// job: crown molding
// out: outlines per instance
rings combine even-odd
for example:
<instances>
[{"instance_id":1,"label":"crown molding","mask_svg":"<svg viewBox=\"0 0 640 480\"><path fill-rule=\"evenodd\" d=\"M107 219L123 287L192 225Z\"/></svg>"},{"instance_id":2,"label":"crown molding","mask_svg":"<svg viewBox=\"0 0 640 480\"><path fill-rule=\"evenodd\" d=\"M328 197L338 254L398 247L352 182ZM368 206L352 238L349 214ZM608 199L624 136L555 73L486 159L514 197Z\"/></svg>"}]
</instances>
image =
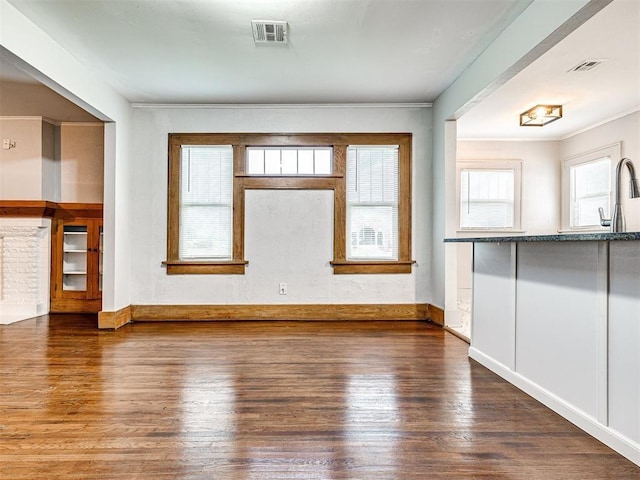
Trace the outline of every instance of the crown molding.
<instances>
[{"instance_id":1,"label":"crown molding","mask_svg":"<svg viewBox=\"0 0 640 480\"><path fill-rule=\"evenodd\" d=\"M317 109L340 108L431 108L433 103L383 103L379 104L373 103L355 103L351 104L347 103L337 104L175 104L141 103L131 103L131 108L144 109Z\"/></svg>"}]
</instances>

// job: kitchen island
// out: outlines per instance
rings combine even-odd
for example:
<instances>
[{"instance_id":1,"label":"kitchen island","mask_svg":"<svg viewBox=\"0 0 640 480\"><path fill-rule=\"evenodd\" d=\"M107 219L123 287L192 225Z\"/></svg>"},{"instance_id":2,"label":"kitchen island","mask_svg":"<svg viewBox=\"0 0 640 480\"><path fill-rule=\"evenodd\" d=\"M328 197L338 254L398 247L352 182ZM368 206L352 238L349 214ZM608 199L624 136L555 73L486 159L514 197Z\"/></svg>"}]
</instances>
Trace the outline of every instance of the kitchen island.
<instances>
[{"instance_id":1,"label":"kitchen island","mask_svg":"<svg viewBox=\"0 0 640 480\"><path fill-rule=\"evenodd\" d=\"M470 357L482 364L634 462L640 465L640 232L626 233L599 233L463 238L449 238L444 242L473 242L473 283Z\"/></svg>"}]
</instances>

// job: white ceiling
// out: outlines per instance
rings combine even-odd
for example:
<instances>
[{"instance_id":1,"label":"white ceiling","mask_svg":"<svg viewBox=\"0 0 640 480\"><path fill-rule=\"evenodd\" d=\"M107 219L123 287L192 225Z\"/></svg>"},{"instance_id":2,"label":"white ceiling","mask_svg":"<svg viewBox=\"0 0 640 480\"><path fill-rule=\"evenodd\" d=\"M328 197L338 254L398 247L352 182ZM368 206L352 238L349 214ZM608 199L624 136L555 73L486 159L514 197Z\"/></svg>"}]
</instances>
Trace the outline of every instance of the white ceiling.
<instances>
[{"instance_id":1,"label":"white ceiling","mask_svg":"<svg viewBox=\"0 0 640 480\"><path fill-rule=\"evenodd\" d=\"M38 84L39 82L12 64L0 57L0 80L3 82L19 83L28 84Z\"/></svg>"},{"instance_id":2,"label":"white ceiling","mask_svg":"<svg viewBox=\"0 0 640 480\"><path fill-rule=\"evenodd\" d=\"M531 1L528 0L126 0L9 0L12 4L81 61L91 67L133 103L219 103L223 104L364 103L427 103L433 101ZM496 139L558 139L640 108L640 0L616 0L458 120L459 138ZM251 19L289 21L290 35L288 45L254 45L251 34ZM518 114L537 103L563 103L565 118L542 128L518 127ZM570 68L589 58L609 59L591 72L567 73ZM0 60L0 80L20 81L20 73Z\"/></svg>"},{"instance_id":3,"label":"white ceiling","mask_svg":"<svg viewBox=\"0 0 640 480\"><path fill-rule=\"evenodd\" d=\"M568 36L548 52L519 73L458 120L458 137L465 139L503 139L558 140L594 126L640 109L640 0L615 0ZM519 127L519 114L537 104L563 104L563 118L543 127ZM568 72L574 67L588 59L607 59L599 66L587 72Z\"/></svg>"},{"instance_id":4,"label":"white ceiling","mask_svg":"<svg viewBox=\"0 0 640 480\"><path fill-rule=\"evenodd\" d=\"M0 57L0 116L37 116L61 122L97 122L98 119L17 68L9 62Z\"/></svg>"},{"instance_id":5,"label":"white ceiling","mask_svg":"<svg viewBox=\"0 0 640 480\"><path fill-rule=\"evenodd\" d=\"M90 66L133 103L397 103L432 102L531 1L525 0L159 0L152 1L133 0L8 0L19 10L81 61ZM288 45L254 45L250 21L254 20L287 20L290 29Z\"/></svg>"}]
</instances>

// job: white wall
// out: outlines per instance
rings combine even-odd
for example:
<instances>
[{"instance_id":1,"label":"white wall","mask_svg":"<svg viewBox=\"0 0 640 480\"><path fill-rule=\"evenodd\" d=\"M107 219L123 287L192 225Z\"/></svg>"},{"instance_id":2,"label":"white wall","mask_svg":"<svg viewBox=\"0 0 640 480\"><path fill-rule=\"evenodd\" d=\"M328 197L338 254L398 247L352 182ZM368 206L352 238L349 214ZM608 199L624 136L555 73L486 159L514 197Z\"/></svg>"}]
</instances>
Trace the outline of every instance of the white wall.
<instances>
[{"instance_id":1,"label":"white wall","mask_svg":"<svg viewBox=\"0 0 640 480\"><path fill-rule=\"evenodd\" d=\"M566 158L593 150L617 142L621 142L621 155L632 160L637 174L640 178L640 112L636 112L565 139L561 143L561 158ZM640 199L628 199L628 173L625 168L622 178L622 195L623 211L626 219L627 231L640 231Z\"/></svg>"},{"instance_id":2,"label":"white wall","mask_svg":"<svg viewBox=\"0 0 640 480\"><path fill-rule=\"evenodd\" d=\"M457 146L458 161L483 160L509 160L518 159L522 160L521 221L521 229L528 235L557 233L560 225L560 142L551 141L545 142L521 141L458 141ZM455 217L448 220L457 224L456 208L448 212ZM477 232L470 235L476 236Z\"/></svg>"},{"instance_id":3,"label":"white wall","mask_svg":"<svg viewBox=\"0 0 640 480\"><path fill-rule=\"evenodd\" d=\"M553 2L546 0L534 0L528 8L511 24L505 30L436 100L433 107L433 233L432 244L433 254L432 284L434 288L434 304L443 307L445 303L445 280L448 263L443 239L454 232L456 226L448 224L446 212L455 207L455 174L455 154L445 156L445 146L447 142L445 123L460 117L463 113L544 53L609 3L585 0L565 0L561 2ZM455 250L449 249L454 257Z\"/></svg>"},{"instance_id":4,"label":"white wall","mask_svg":"<svg viewBox=\"0 0 640 480\"><path fill-rule=\"evenodd\" d=\"M104 260L103 311L115 311L130 304L131 222L131 184L130 167L131 109L128 101L106 83L88 66L78 61L74 55L67 51L22 14L6 0L0 0L0 55L29 73L51 89L80 106L100 120L111 123L105 126L105 140L104 237L105 247Z\"/></svg>"},{"instance_id":5,"label":"white wall","mask_svg":"<svg viewBox=\"0 0 640 480\"><path fill-rule=\"evenodd\" d=\"M0 116L41 116L63 122L68 121L96 122L96 118L60 95L56 94L49 88L41 84L15 82L3 80L0 83Z\"/></svg>"},{"instance_id":6,"label":"white wall","mask_svg":"<svg viewBox=\"0 0 640 480\"><path fill-rule=\"evenodd\" d=\"M0 117L0 138L6 138L15 142L16 146L8 150L0 149L0 199L31 200L41 200L69 202L102 203L104 187L103 177L104 169L104 126L98 123L64 123L58 127L39 117Z\"/></svg>"},{"instance_id":7,"label":"white wall","mask_svg":"<svg viewBox=\"0 0 640 480\"><path fill-rule=\"evenodd\" d=\"M61 148L61 202L103 203L104 179L104 128L103 124L87 123L64 123L60 126Z\"/></svg>"},{"instance_id":8,"label":"white wall","mask_svg":"<svg viewBox=\"0 0 640 480\"><path fill-rule=\"evenodd\" d=\"M133 216L133 266L131 304L140 304L379 303L420 303L430 301L431 288L429 282L430 261L428 241L431 235L429 212L431 192L428 179L430 175L430 138L431 112L429 108L353 107L292 107L240 108L139 108L134 111L135 142L133 156L135 160L133 174L138 180L132 200ZM167 275L161 263L166 257L167 201L167 135L171 132L409 132L413 133L413 258L418 261L411 275L334 275L329 263L332 258L333 197L329 191L249 191L246 196L245 245L248 264L245 275ZM285 297L278 294L278 282L287 282L289 293ZM311 213L318 217L313 221Z\"/></svg>"},{"instance_id":9,"label":"white wall","mask_svg":"<svg viewBox=\"0 0 640 480\"><path fill-rule=\"evenodd\" d=\"M59 153L59 149L57 143L59 139L58 131L58 127L43 120L42 125L42 198L52 201L59 201L61 190L61 169Z\"/></svg>"},{"instance_id":10,"label":"white wall","mask_svg":"<svg viewBox=\"0 0 640 480\"><path fill-rule=\"evenodd\" d=\"M560 206L560 141L466 141L462 140L457 142L457 161L490 160L511 160L518 159L522 161L521 217L521 230L528 235L557 233L561 223ZM451 248L457 250L457 289L459 294L461 289L472 289L472 244L453 244ZM448 218L448 223L457 224L458 220L456 214L460 204L456 203L456 207L447 212L454 218ZM477 236L479 232L463 232L458 231L455 236ZM486 232L483 236L499 236L505 234L498 232Z\"/></svg>"},{"instance_id":11,"label":"white wall","mask_svg":"<svg viewBox=\"0 0 640 480\"><path fill-rule=\"evenodd\" d=\"M473 243L460 243L455 245L457 252L456 264L457 272L457 296L460 297L460 291L465 290L469 291L472 289L473 269Z\"/></svg>"},{"instance_id":12,"label":"white wall","mask_svg":"<svg viewBox=\"0 0 640 480\"><path fill-rule=\"evenodd\" d=\"M0 139L9 139L15 143L15 147L8 150L0 149L0 199L11 200L43 200L42 181L42 119L37 117L29 117L27 118L0 118Z\"/></svg>"}]
</instances>

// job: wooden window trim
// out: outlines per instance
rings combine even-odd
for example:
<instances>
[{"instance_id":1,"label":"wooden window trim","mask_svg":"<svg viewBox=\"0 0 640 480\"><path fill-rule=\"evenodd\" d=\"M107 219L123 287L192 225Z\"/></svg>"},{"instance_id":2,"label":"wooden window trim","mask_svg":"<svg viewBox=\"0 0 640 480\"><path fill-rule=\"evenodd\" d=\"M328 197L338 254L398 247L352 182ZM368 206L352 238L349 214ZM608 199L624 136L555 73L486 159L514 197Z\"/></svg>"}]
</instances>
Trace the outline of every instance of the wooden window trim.
<instances>
[{"instance_id":1,"label":"wooden window trim","mask_svg":"<svg viewBox=\"0 0 640 480\"><path fill-rule=\"evenodd\" d=\"M334 203L334 258L331 264L334 269L334 274L401 274L411 273L414 262L411 258L411 208L412 204L411 173L412 135L407 133L401 134L370 134L347 136L347 142L338 150L334 147L334 160L341 169L335 173L339 173L344 177L339 187L336 191ZM346 253L346 179L347 149L348 145L398 145L398 173L399 177L398 222L398 260L393 261L375 260L367 260L357 261L347 260ZM341 156L339 161L335 158L338 154Z\"/></svg>"},{"instance_id":2,"label":"wooden window trim","mask_svg":"<svg viewBox=\"0 0 640 480\"><path fill-rule=\"evenodd\" d=\"M166 266L168 274L243 274L247 261L222 261L218 262L206 261L166 261L162 263Z\"/></svg>"},{"instance_id":3,"label":"wooden window trim","mask_svg":"<svg viewBox=\"0 0 640 480\"><path fill-rule=\"evenodd\" d=\"M330 262L334 269L334 273L339 274L400 274L411 273L413 265L415 261L347 261L343 262L334 260Z\"/></svg>"},{"instance_id":4,"label":"wooden window trim","mask_svg":"<svg viewBox=\"0 0 640 480\"><path fill-rule=\"evenodd\" d=\"M335 274L372 274L411 273L414 262L411 258L411 171L412 137L411 133L318 133L312 134L282 133L183 133L169 135L168 215L167 260L163 263L167 269L167 274L243 274L248 263L244 256L245 191L251 189L317 189L334 190L334 251L331 263ZM232 259L228 261L185 261L179 259L179 227L180 149L181 145L232 145L234 154L233 203L233 236ZM398 261L347 261L346 253L346 157L348 145L399 145ZM249 147L269 146L329 146L333 148L334 161L332 174L319 176L269 175L247 175L245 168L245 149Z\"/></svg>"},{"instance_id":5,"label":"wooden window trim","mask_svg":"<svg viewBox=\"0 0 640 480\"><path fill-rule=\"evenodd\" d=\"M230 135L190 134L169 134L168 147L169 160L168 169L167 258L163 263L166 267L167 274L244 274L245 268L248 262L244 258L244 190L238 187L238 181L234 175L233 184L233 223L232 256L231 260L208 260L204 261L182 260L179 255L180 195L180 178L181 146L186 145L232 145ZM238 152L235 147L233 151L234 174L238 164Z\"/></svg>"}]
</instances>

